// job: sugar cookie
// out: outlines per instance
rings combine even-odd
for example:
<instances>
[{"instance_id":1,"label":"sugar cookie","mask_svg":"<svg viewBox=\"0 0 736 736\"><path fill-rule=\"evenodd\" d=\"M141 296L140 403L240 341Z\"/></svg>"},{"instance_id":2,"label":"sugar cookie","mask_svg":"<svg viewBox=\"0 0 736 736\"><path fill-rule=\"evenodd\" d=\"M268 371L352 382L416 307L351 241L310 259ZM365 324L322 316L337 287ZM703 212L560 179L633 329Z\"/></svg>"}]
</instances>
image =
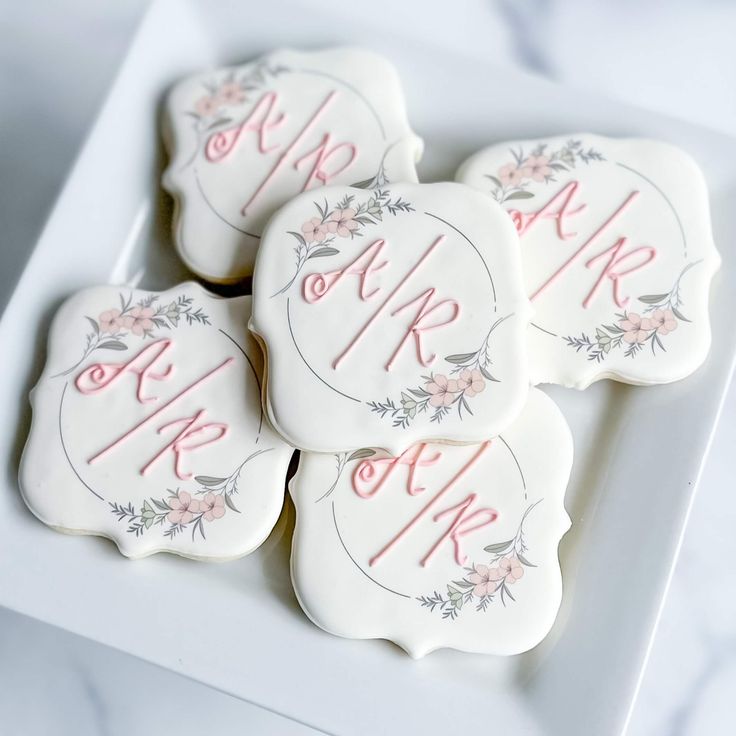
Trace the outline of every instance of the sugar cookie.
<instances>
[{"instance_id":1,"label":"sugar cookie","mask_svg":"<svg viewBox=\"0 0 736 736\"><path fill-rule=\"evenodd\" d=\"M44 523L65 532L101 535L112 539L127 557L141 557L161 550L201 559L230 559L249 553L264 540L276 522L282 506L285 477L292 450L273 430L262 415L260 396L262 361L260 350L246 328L252 298L220 299L191 282L160 293L105 286L88 289L73 296L61 307L52 324L46 368L31 395L34 418L20 468L20 488L29 507Z\"/></svg>"},{"instance_id":2,"label":"sugar cookie","mask_svg":"<svg viewBox=\"0 0 736 736\"><path fill-rule=\"evenodd\" d=\"M417 444L398 457L372 449L333 455L303 453L290 489L298 513L292 555L292 577L300 604L310 618L326 631L349 638L386 638L395 642L415 658L441 647L501 655L521 653L536 645L552 627L561 599L561 578L557 552L559 540L571 524L562 504L572 462L572 439L565 420L553 401L534 388L519 419L502 436L479 445Z\"/></svg>"},{"instance_id":3,"label":"sugar cookie","mask_svg":"<svg viewBox=\"0 0 736 736\"><path fill-rule=\"evenodd\" d=\"M582 389L602 377L636 384L668 383L689 375L705 360L710 344L708 301L710 282L720 263L712 238L706 184L695 162L681 150L662 142L634 139L611 139L582 133L576 136L503 143L478 152L461 166L456 179L487 193L508 211L520 234L524 273L535 315L530 332L530 367L533 383L557 383Z\"/></svg>"},{"instance_id":4,"label":"sugar cookie","mask_svg":"<svg viewBox=\"0 0 736 736\"><path fill-rule=\"evenodd\" d=\"M185 263L201 277L217 282L231 282L250 275L263 227L273 211L300 192L328 184L386 185L390 181L416 181L415 163L421 155L422 143L409 128L399 79L392 65L380 55L354 48L336 48L316 52L276 51L250 63L189 77L171 91L166 109L165 137L172 159L162 182L177 202L174 226L176 246Z\"/></svg>"},{"instance_id":5,"label":"sugar cookie","mask_svg":"<svg viewBox=\"0 0 736 736\"><path fill-rule=\"evenodd\" d=\"M403 184L368 191L347 187L331 187L293 199L272 218L263 238L254 279L254 305L251 327L264 343L268 359L266 407L274 426L294 445L307 450L330 452L376 445L397 454L421 439L473 443L504 430L520 412L528 392L526 333L530 312L522 281L516 231L501 208L470 188L453 183Z\"/></svg>"}]
</instances>

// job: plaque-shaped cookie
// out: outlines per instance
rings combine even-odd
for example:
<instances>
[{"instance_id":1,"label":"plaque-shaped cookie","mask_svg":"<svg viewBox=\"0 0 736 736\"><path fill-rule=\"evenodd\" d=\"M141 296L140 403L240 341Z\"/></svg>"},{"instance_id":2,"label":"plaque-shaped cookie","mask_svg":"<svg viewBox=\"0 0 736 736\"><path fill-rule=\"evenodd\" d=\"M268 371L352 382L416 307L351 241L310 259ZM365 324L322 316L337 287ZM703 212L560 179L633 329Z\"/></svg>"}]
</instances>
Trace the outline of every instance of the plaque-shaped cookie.
<instances>
[{"instance_id":1,"label":"plaque-shaped cookie","mask_svg":"<svg viewBox=\"0 0 736 736\"><path fill-rule=\"evenodd\" d=\"M305 450L329 452L377 446L398 454L419 440L475 442L502 432L521 412L529 387L526 359L526 335L530 311L522 282L517 232L502 209L483 195L457 183L403 184L370 190L336 186L295 198L272 218L263 238L254 279L254 308L251 326L265 346L267 354L266 408L273 425L294 445Z\"/></svg>"},{"instance_id":2,"label":"plaque-shaped cookie","mask_svg":"<svg viewBox=\"0 0 736 736\"><path fill-rule=\"evenodd\" d=\"M251 274L262 230L271 213L297 194L331 184L385 185L394 181L416 181L415 164L421 154L422 143L409 129L399 77L390 63L380 55L354 48L337 48L313 52L279 50L244 65L200 73L179 83L168 97L164 132L171 159L162 183L176 200L174 235L178 252L189 267L205 279L216 282L233 282Z\"/></svg>"},{"instance_id":3,"label":"plaque-shaped cookie","mask_svg":"<svg viewBox=\"0 0 736 736\"><path fill-rule=\"evenodd\" d=\"M705 360L710 344L708 305L710 283L720 261L712 239L706 183L695 162L684 151L663 142L634 139L613 139L585 134L572 136L502 143L477 153L463 164L456 178L480 190L507 210L519 232L525 280L535 313L530 333L530 370L534 383L550 382L581 388L603 377L635 384L669 383L689 375Z\"/></svg>"},{"instance_id":4,"label":"plaque-shaped cookie","mask_svg":"<svg viewBox=\"0 0 736 736\"><path fill-rule=\"evenodd\" d=\"M74 295L60 309L51 326L46 367L31 395L34 418L20 468L20 488L29 507L45 523L63 532L101 535L112 539L124 555L135 558L164 550L197 559L230 559L249 553L268 536L283 504L283 487L292 449L274 432L263 415L260 402L262 363L260 350L247 329L251 298L220 299L191 282L160 293L107 286L91 288Z\"/></svg>"},{"instance_id":5,"label":"plaque-shaped cookie","mask_svg":"<svg viewBox=\"0 0 736 736\"><path fill-rule=\"evenodd\" d=\"M370 448L333 455L303 453L290 489L298 512L292 556L292 577L299 601L310 619L329 632L349 638L383 638L392 640L416 658L443 646L473 652L507 655L523 652L534 646L550 631L561 601L561 581L557 543L571 524L562 503L572 463L572 439L564 419L552 400L534 388L520 418L499 437L481 444L461 446L420 442L398 456Z\"/></svg>"}]
</instances>

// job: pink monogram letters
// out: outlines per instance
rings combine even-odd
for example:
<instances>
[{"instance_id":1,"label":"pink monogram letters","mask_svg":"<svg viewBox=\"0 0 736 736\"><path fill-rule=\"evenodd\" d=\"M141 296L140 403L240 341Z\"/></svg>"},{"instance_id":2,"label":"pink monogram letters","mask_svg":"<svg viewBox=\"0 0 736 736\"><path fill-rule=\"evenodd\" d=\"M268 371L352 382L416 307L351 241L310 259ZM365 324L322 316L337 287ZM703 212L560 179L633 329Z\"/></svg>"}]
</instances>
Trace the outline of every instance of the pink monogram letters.
<instances>
[{"instance_id":1,"label":"pink monogram letters","mask_svg":"<svg viewBox=\"0 0 736 736\"><path fill-rule=\"evenodd\" d=\"M144 396L144 387L147 380L161 381L171 379L175 367L170 362L163 370L158 367L172 347L172 340L160 339L148 345L126 363L99 363L91 365L80 373L75 380L75 386L82 394L91 395L99 393L117 385L126 374L136 378L136 398L139 403L144 404L160 400L158 396ZM162 435L176 430L175 436L140 469L140 475L146 475L154 464L170 452L174 457L174 469L177 477L183 480L190 479L192 474L185 471L183 467L184 458L189 453L220 440L228 433L228 426L222 423L204 421L206 409L199 409L193 415L174 419L157 427L157 434ZM188 395L193 393L212 377L234 362L234 358L228 358L180 391L176 395L116 439L87 461L90 465L96 463L151 423L154 419Z\"/></svg>"},{"instance_id":2,"label":"pink monogram letters","mask_svg":"<svg viewBox=\"0 0 736 736\"><path fill-rule=\"evenodd\" d=\"M415 496L426 491L425 487L415 485L415 474L418 468L435 465L442 457L440 451L422 460L427 445L423 443L414 446L397 457L374 460L369 459L362 461L353 474L352 483L355 493L362 498L369 499L374 497L400 465L409 467L406 489L409 495ZM471 510L477 499L477 494L471 492L459 503L436 512L430 519L436 524L446 518L451 518L450 525L420 560L420 565L425 566L448 539L453 545L454 558L458 565L464 565L468 559L461 549L462 538L494 522L498 517L498 512L494 509L486 507ZM488 441L481 445L473 456L424 506L402 529L369 560L369 565L374 566L424 519L480 459L492 443Z\"/></svg>"},{"instance_id":3,"label":"pink monogram letters","mask_svg":"<svg viewBox=\"0 0 736 736\"><path fill-rule=\"evenodd\" d=\"M390 371L400 353L408 341L413 339L417 360L424 367L431 365L436 358L435 354L426 354L423 348L422 338L425 333L448 325L459 319L460 305L455 299L436 299L437 288L430 287L389 313L393 319L413 306L417 307L404 335L384 367L386 371ZM355 260L343 269L322 273L307 274L302 283L302 293L304 300L311 304L321 301L348 276L356 276L360 279L358 295L363 302L377 296L381 289L378 285L370 289L369 278L391 264L388 260L378 260L386 246L385 240L379 239L366 248ZM337 369L350 352L357 346L376 321L388 311L389 305L434 251L446 238L440 234L388 295L343 351L333 361L333 369Z\"/></svg>"},{"instance_id":4,"label":"pink monogram letters","mask_svg":"<svg viewBox=\"0 0 736 736\"><path fill-rule=\"evenodd\" d=\"M356 145L347 141L334 144L330 132L325 132L316 146L299 157L294 159L297 149L332 104L338 93L332 90L325 98L290 143L270 142L270 133L281 127L288 118L288 113L277 111L280 96L274 91L264 93L244 120L235 126L213 133L207 141L205 147L205 158L212 163L219 163L228 157L249 132L257 135L257 149L259 154L264 155L280 151L274 165L241 209L241 214L245 217L253 204L291 158L294 171L299 171L306 165L308 173L301 191L307 191L315 182L321 186L326 185L353 164L358 154Z\"/></svg>"},{"instance_id":5,"label":"pink monogram letters","mask_svg":"<svg viewBox=\"0 0 736 736\"><path fill-rule=\"evenodd\" d=\"M620 291L620 282L624 277L641 269L651 262L656 256L656 249L649 246L640 246L625 252L627 237L618 237L612 246L589 259L585 264L588 270L608 256L608 259L594 284L583 301L582 306L587 308L606 279L611 282L613 302L620 308L625 307L630 297L622 297ZM572 181L558 192L538 211L528 214L512 211L510 213L521 238L537 223L545 219L551 219L555 221L556 232L559 239L568 240L577 236L577 232L570 231L565 221L568 217L581 213L588 205L582 204L573 208L572 201L579 192L580 186L579 181ZM563 275L599 239L606 233L639 196L639 191L633 191L614 211L553 274L534 291L530 297L532 301Z\"/></svg>"}]
</instances>

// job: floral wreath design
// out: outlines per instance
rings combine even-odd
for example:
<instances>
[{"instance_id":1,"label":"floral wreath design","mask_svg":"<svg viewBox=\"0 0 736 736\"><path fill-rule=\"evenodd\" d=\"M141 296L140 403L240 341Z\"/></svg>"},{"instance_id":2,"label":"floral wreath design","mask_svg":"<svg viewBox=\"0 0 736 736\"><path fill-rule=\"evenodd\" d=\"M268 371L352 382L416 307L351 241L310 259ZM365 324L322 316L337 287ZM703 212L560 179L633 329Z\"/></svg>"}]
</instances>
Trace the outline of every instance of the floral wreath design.
<instances>
[{"instance_id":1,"label":"floral wreath design","mask_svg":"<svg viewBox=\"0 0 736 736\"><path fill-rule=\"evenodd\" d=\"M86 336L86 344L81 357L73 366L53 377L65 376L74 371L96 350L108 350L123 351L128 349L127 339L154 337L154 329L176 329L183 318L187 325L199 324L206 325L211 324L209 318L200 307L195 308L193 298L182 294L166 304L160 303L160 294L149 294L133 304L132 292L126 297L119 292L120 307L103 310L96 319L89 316L85 316L92 329Z\"/></svg>"},{"instance_id":2,"label":"floral wreath design","mask_svg":"<svg viewBox=\"0 0 736 736\"><path fill-rule=\"evenodd\" d=\"M515 536L507 541L488 545L483 549L492 557L486 564L475 563L465 568L466 576L447 584L447 593L443 595L434 590L433 594L416 597L417 601L432 612L440 612L444 620L455 620L465 605L475 603L475 611L484 612L495 602L500 601L505 608L507 600L516 601L509 587L521 580L525 573L525 568L538 567L524 556L528 549L524 536L523 525L530 513L544 499L540 499L528 507L522 516Z\"/></svg>"},{"instance_id":3,"label":"floral wreath design","mask_svg":"<svg viewBox=\"0 0 736 736\"><path fill-rule=\"evenodd\" d=\"M626 357L635 358L649 343L653 355L658 355L657 350L667 352L661 338L676 330L679 322L691 322L680 309L684 302L681 295L681 282L684 274L703 261L696 261L686 265L680 273L673 286L667 293L638 296L638 301L645 305L642 313L627 311L615 315L616 321L611 324L602 324L596 328L594 338L583 332L578 336L564 336L565 343L579 352L586 352L588 360L600 363L613 351L621 349Z\"/></svg>"},{"instance_id":4,"label":"floral wreath design","mask_svg":"<svg viewBox=\"0 0 736 736\"><path fill-rule=\"evenodd\" d=\"M584 149L582 141L570 139L558 150L549 151L549 143L539 143L527 155L521 146L518 151L510 149L513 161L501 166L495 175L485 174L495 186L489 194L500 204L510 200L528 199L536 196L528 188L532 182L549 184L556 181L555 174L562 171L568 171L576 167L577 162L585 164L606 160L602 154L593 148Z\"/></svg>"},{"instance_id":5,"label":"floral wreath design","mask_svg":"<svg viewBox=\"0 0 736 736\"><path fill-rule=\"evenodd\" d=\"M445 361L453 365L448 375L431 373L422 377L423 385L409 388L402 392L399 403L389 397L384 401L375 401L367 402L370 410L383 418L387 417L393 420L393 426L406 429L418 415L432 410L430 421L439 423L456 407L458 416L461 421L464 417L464 413L474 415L468 401L485 390L488 382L500 383L490 372L489 368L492 364L490 353L490 339L495 329L502 323L514 315L510 314L495 321L478 349L473 352L450 355L445 357Z\"/></svg>"},{"instance_id":6,"label":"floral wreath design","mask_svg":"<svg viewBox=\"0 0 736 736\"><path fill-rule=\"evenodd\" d=\"M125 503L109 502L110 509L120 522L128 522L127 532L139 537L152 527L157 526L164 528L163 536L172 539L187 528L191 529L193 542L198 531L205 540L205 522L210 523L225 517L226 508L236 513L241 513L233 502L232 496L239 492L238 485L241 473L246 464L258 456L273 449L272 448L258 450L250 455L227 477L219 477L203 475L195 476L194 480L199 486L193 496L190 492L177 489L168 491L168 496L160 498L152 497L143 501L138 511L131 501Z\"/></svg>"},{"instance_id":7,"label":"floral wreath design","mask_svg":"<svg viewBox=\"0 0 736 736\"><path fill-rule=\"evenodd\" d=\"M625 356L635 358L648 343L654 356L667 351L662 338L677 329L679 322L691 322L681 311L683 301L680 291L681 280L687 272L702 261L696 261L686 265L680 273L673 286L667 293L649 294L638 297L638 301L645 305L642 312L625 311L615 314L612 322L597 325L594 335L583 332L578 336L563 336L565 343L579 353L586 353L588 360L598 363L603 362L612 351L622 350ZM585 149L581 140L570 139L559 149L550 151L548 144L538 143L527 156L522 148L510 151L514 160L500 167L496 175L484 175L495 184L490 194L500 203L516 199L527 199L535 196L528 188L532 182L547 184L556 181L554 173L573 169L578 162L588 164L606 160L602 154L591 147ZM509 213L517 227L524 220L517 211L511 209Z\"/></svg>"},{"instance_id":8,"label":"floral wreath design","mask_svg":"<svg viewBox=\"0 0 736 736\"><path fill-rule=\"evenodd\" d=\"M314 201L317 216L312 217L302 224L299 232L288 230L288 234L296 239L297 244L294 250L296 257L295 271L287 283L272 296L276 296L287 292L298 277L307 261L311 259L331 256L340 254L339 239L362 237L364 228L381 222L386 212L392 216L415 211L411 204L400 197L393 198L389 190L384 188L388 181L385 175L382 162L378 173L371 179L351 185L358 188L371 189L371 196L364 202L356 204L355 195L349 194L332 207L325 198L323 206Z\"/></svg>"}]
</instances>

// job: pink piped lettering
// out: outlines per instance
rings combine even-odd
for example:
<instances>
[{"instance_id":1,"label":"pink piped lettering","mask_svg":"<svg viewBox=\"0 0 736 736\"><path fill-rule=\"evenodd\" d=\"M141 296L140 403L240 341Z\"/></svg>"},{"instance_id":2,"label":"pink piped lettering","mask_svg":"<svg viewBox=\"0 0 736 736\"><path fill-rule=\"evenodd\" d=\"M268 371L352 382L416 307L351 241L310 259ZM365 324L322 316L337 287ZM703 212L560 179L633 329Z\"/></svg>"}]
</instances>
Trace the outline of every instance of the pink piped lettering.
<instances>
[{"instance_id":1,"label":"pink piped lettering","mask_svg":"<svg viewBox=\"0 0 736 736\"><path fill-rule=\"evenodd\" d=\"M465 565L468 557L463 552L461 546L462 538L487 526L498 518L498 513L495 509L483 508L467 513L477 498L477 494L471 493L459 503L438 513L433 517L433 521L437 522L456 511L453 521L446 531L431 548L421 561L421 566L426 566L431 559L445 541L449 540L453 545L455 561L459 565Z\"/></svg>"},{"instance_id":2,"label":"pink piped lettering","mask_svg":"<svg viewBox=\"0 0 736 736\"><path fill-rule=\"evenodd\" d=\"M173 420L159 427L157 434L161 434L170 428L183 425L183 427L173 439L163 448L141 469L140 474L145 476L153 465L167 453L172 452L174 456L174 467L177 477L182 480L189 480L193 474L183 470L182 466L185 455L205 446L209 445L223 438L229 430L227 424L214 422L198 424L205 414L205 410L201 409L191 416Z\"/></svg>"},{"instance_id":3,"label":"pink piped lettering","mask_svg":"<svg viewBox=\"0 0 736 736\"><path fill-rule=\"evenodd\" d=\"M491 441L486 441L479 447L470 460L463 465L458 471L399 532L369 560L369 565L374 566L404 538L414 529L417 525L439 502L476 464L491 445ZM461 530L469 534L472 530L463 526ZM451 528L454 532L459 528L454 522ZM443 541L442 539L432 548L435 549ZM428 561L427 555L423 560ZM431 558L432 549L429 554Z\"/></svg>"},{"instance_id":4,"label":"pink piped lettering","mask_svg":"<svg viewBox=\"0 0 736 736\"><path fill-rule=\"evenodd\" d=\"M320 143L313 149L294 162L294 169L299 170L303 162L314 157L314 163L301 191L309 189L313 182L317 181L319 186L325 186L355 162L357 154L357 146L352 143L342 142L330 148L330 133L325 133ZM338 163L333 163L334 168L329 169L330 159Z\"/></svg>"},{"instance_id":5,"label":"pink piped lettering","mask_svg":"<svg viewBox=\"0 0 736 736\"><path fill-rule=\"evenodd\" d=\"M266 133L279 127L285 121L285 113L277 113L274 109L278 102L278 95L274 92L266 92L258 101L246 119L237 125L227 129L218 131L210 136L205 146L205 156L209 162L216 163L222 161L232 153L239 141L243 139L247 132L256 132L258 140L258 151L262 154L268 153L278 148L279 144L273 144L269 146L266 142Z\"/></svg>"},{"instance_id":6,"label":"pink piped lettering","mask_svg":"<svg viewBox=\"0 0 736 736\"><path fill-rule=\"evenodd\" d=\"M415 474L418 468L433 466L440 460L442 455L439 451L428 457L422 458L427 446L426 443L420 443L409 448L397 457L364 460L355 468L352 478L352 486L355 493L362 498L366 499L374 497L399 466L408 466L406 490L409 495L414 496L425 491L425 487L415 484Z\"/></svg>"},{"instance_id":7,"label":"pink piped lettering","mask_svg":"<svg viewBox=\"0 0 736 736\"><path fill-rule=\"evenodd\" d=\"M139 403L146 403L157 401L159 397L151 396L144 396L145 385L147 380L163 381L171 377L174 367L170 364L162 370L157 370L156 366L171 349L172 341L168 339L161 339L147 345L135 356L125 363L96 363L89 366L78 375L75 381L75 386L80 392L86 395L96 394L117 383L119 379L128 374L135 376L137 381L136 392L136 397Z\"/></svg>"},{"instance_id":8,"label":"pink piped lettering","mask_svg":"<svg viewBox=\"0 0 736 736\"><path fill-rule=\"evenodd\" d=\"M374 242L344 269L323 273L316 273L307 275L302 282L302 295L309 304L320 301L345 277L351 275L359 276L360 281L359 292L360 300L367 301L379 291L378 287L368 290L366 282L372 274L377 273L390 263L386 260L376 263L386 242L382 239Z\"/></svg>"},{"instance_id":9,"label":"pink piped lettering","mask_svg":"<svg viewBox=\"0 0 736 736\"><path fill-rule=\"evenodd\" d=\"M432 364L436 358L436 354L425 356L422 346L422 338L424 333L446 326L457 320L460 312L460 304L453 299L444 299L429 307L436 291L434 288L429 288L420 295L392 312L392 316L396 316L409 307L419 303L419 308L400 343L384 368L390 372L399 353L409 339L413 338L418 362L426 367ZM440 311L444 314L434 321L430 321L433 314Z\"/></svg>"},{"instance_id":10,"label":"pink piped lettering","mask_svg":"<svg viewBox=\"0 0 736 736\"><path fill-rule=\"evenodd\" d=\"M586 268L590 268L603 258L609 256L608 260L595 283L583 302L583 307L587 308L604 280L607 279L611 281L613 301L620 308L624 308L629 302L628 296L622 298L620 294L620 281L626 276L639 270L656 258L656 248L645 246L638 247L626 253L620 253L625 247L627 239L623 236L614 245L586 262ZM625 263L638 257L638 261L624 270L617 270Z\"/></svg>"},{"instance_id":11,"label":"pink piped lettering","mask_svg":"<svg viewBox=\"0 0 736 736\"><path fill-rule=\"evenodd\" d=\"M355 337L352 338L345 349L337 356L333 362L333 369L337 369L350 352L360 343L366 333L376 321L386 310L392 299L399 293L402 288L420 268L433 252L445 239L446 235L441 235L433 241L433 242L415 264L411 268L381 304L360 330Z\"/></svg>"},{"instance_id":12,"label":"pink piped lettering","mask_svg":"<svg viewBox=\"0 0 736 736\"><path fill-rule=\"evenodd\" d=\"M241 214L245 216L248 210L284 165L293 152L317 122L331 104L338 92L332 90L326 97L297 135L282 152L272 168L265 178L259 184L253 194L241 209Z\"/></svg>"}]
</instances>

